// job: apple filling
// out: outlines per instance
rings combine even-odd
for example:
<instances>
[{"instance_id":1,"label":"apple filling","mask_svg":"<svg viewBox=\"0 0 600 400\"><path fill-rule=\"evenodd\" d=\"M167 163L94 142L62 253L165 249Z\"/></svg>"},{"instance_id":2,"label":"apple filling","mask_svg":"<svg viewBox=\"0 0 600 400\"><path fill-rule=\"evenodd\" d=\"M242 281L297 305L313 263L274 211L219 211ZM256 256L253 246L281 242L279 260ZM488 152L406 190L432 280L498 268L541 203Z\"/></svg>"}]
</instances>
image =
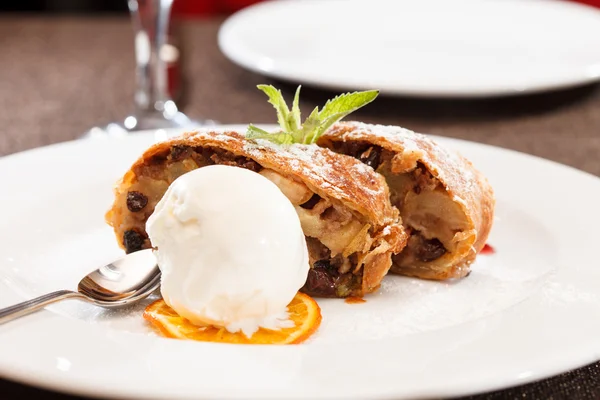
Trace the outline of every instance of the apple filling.
<instances>
[{"instance_id":1,"label":"apple filling","mask_svg":"<svg viewBox=\"0 0 600 400\"><path fill-rule=\"evenodd\" d=\"M406 229L410 235L407 245L400 253L393 256L392 271L408 275L414 275L424 278L439 279L439 273L432 270L435 264L442 263L465 244L465 238L468 234L469 223L465 214L458 203L454 201L443 185L420 162L407 167L395 153L366 142L334 142L330 145L334 151L353 156L385 176L390 190L390 201L399 211Z\"/></svg>"}]
</instances>

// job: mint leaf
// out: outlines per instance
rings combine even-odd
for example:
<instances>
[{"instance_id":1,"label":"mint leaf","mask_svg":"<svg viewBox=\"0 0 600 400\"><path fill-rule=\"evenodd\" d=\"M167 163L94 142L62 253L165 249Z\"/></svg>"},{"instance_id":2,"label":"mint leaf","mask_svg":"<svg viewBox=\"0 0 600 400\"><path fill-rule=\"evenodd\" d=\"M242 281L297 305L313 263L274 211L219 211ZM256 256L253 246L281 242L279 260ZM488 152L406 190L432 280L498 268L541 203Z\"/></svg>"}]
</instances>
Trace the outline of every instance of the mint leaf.
<instances>
[{"instance_id":1,"label":"mint leaf","mask_svg":"<svg viewBox=\"0 0 600 400\"><path fill-rule=\"evenodd\" d=\"M246 136L249 137L255 137L259 136L270 135L271 133L267 131L250 124L247 129Z\"/></svg>"},{"instance_id":2,"label":"mint leaf","mask_svg":"<svg viewBox=\"0 0 600 400\"><path fill-rule=\"evenodd\" d=\"M320 112L319 117L321 123L312 137L310 143L315 143L319 136L320 136L330 127L335 123L339 121L349 114L366 105L373 101L378 95L380 91L374 90L370 90L370 91L347 93L338 96L328 101Z\"/></svg>"},{"instance_id":3,"label":"mint leaf","mask_svg":"<svg viewBox=\"0 0 600 400\"><path fill-rule=\"evenodd\" d=\"M293 135L295 140L297 141L301 140L301 128L299 128L301 125L301 112L299 106L299 98L301 87L302 86L298 86L294 98L292 106L291 114L292 118L291 117L290 121L296 129L290 133L294 134Z\"/></svg>"},{"instance_id":4,"label":"mint leaf","mask_svg":"<svg viewBox=\"0 0 600 400\"><path fill-rule=\"evenodd\" d=\"M319 118L319 110L316 106L304 123L301 130L301 137L299 141L301 143L311 143L312 137L321 123L321 121Z\"/></svg>"},{"instance_id":5,"label":"mint leaf","mask_svg":"<svg viewBox=\"0 0 600 400\"><path fill-rule=\"evenodd\" d=\"M373 101L378 96L379 92L377 89L368 91L348 93L342 94L328 101L319 113L319 117L323 120L334 117L338 117L341 118Z\"/></svg>"},{"instance_id":6,"label":"mint leaf","mask_svg":"<svg viewBox=\"0 0 600 400\"><path fill-rule=\"evenodd\" d=\"M271 85L258 85L257 88L264 92L269 98L269 103L273 105L276 110L278 122L284 132L293 132L298 129L298 125L293 123L294 117L290 113L290 111L282 95L281 91L277 89Z\"/></svg>"},{"instance_id":7,"label":"mint leaf","mask_svg":"<svg viewBox=\"0 0 600 400\"><path fill-rule=\"evenodd\" d=\"M255 126L251 124L248 127L246 134L246 137L250 139L265 139L277 144L281 145L294 143L294 139L292 135L288 133L284 132L279 132L271 133Z\"/></svg>"}]
</instances>

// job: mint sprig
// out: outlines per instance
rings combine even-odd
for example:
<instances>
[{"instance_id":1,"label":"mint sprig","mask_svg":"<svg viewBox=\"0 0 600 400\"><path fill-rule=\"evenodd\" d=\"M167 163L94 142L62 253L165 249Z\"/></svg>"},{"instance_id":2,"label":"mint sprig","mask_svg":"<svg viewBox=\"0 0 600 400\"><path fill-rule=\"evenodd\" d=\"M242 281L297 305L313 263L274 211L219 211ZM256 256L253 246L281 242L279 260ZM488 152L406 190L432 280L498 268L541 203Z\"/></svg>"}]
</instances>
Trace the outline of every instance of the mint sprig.
<instances>
[{"instance_id":1,"label":"mint sprig","mask_svg":"<svg viewBox=\"0 0 600 400\"><path fill-rule=\"evenodd\" d=\"M250 123L247 130L246 137L256 139L266 139L275 143L280 144L290 144L294 143L294 139L292 135L288 133L284 132L276 132L274 133L268 132L251 124Z\"/></svg>"},{"instance_id":2,"label":"mint sprig","mask_svg":"<svg viewBox=\"0 0 600 400\"><path fill-rule=\"evenodd\" d=\"M313 144L331 126L353 112L373 101L378 95L380 91L374 90L342 94L326 102L321 111L317 106L301 125L301 113L299 107L299 97L301 86L297 88L292 105L292 109L290 110L280 90L270 85L258 85L257 88L264 92L269 98L269 103L273 105L277 113L277 118L281 131L271 133L250 124L245 137L252 139L265 139L278 144L290 144L294 143Z\"/></svg>"}]
</instances>

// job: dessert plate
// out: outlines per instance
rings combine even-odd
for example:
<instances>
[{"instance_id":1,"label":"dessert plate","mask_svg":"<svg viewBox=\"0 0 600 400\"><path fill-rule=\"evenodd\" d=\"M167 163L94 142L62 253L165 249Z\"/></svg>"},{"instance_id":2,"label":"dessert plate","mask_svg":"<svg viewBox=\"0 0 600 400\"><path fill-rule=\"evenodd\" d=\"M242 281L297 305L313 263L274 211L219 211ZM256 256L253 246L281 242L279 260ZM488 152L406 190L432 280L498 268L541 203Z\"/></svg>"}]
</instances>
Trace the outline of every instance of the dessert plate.
<instances>
[{"instance_id":1,"label":"dessert plate","mask_svg":"<svg viewBox=\"0 0 600 400\"><path fill-rule=\"evenodd\" d=\"M468 278L455 282L433 282L388 275L380 291L359 304L349 304L339 299L318 299L324 317L321 327L307 343L294 346L241 346L181 341L157 337L141 318L144 303L125 310L106 310L73 301L49 307L46 311L0 326L0 377L66 392L104 397L175 398L375 398L414 399L463 395L516 385L553 375L600 359L600 313L600 271L598 267L596 226L600 218L600 179L559 164L507 150L442 137L439 141L462 152L488 176L497 193L497 217L489 242L496 252L480 256ZM104 224L103 215L112 202L112 184L157 136L149 132L131 137L70 142L0 158L2 193L0 200L0 307L60 288L74 287L78 279L91 269L122 254L109 227Z\"/></svg>"},{"instance_id":2,"label":"dessert plate","mask_svg":"<svg viewBox=\"0 0 600 400\"><path fill-rule=\"evenodd\" d=\"M477 97L529 93L578 85L598 80L600 76L600 10L572 2L540 0L419 0L348 0L344 1L291 0L260 3L236 13L223 24L219 34L219 45L225 55L240 66L265 75L297 83L335 89L353 90L378 88L385 94L417 96L454 97Z\"/></svg>"}]
</instances>

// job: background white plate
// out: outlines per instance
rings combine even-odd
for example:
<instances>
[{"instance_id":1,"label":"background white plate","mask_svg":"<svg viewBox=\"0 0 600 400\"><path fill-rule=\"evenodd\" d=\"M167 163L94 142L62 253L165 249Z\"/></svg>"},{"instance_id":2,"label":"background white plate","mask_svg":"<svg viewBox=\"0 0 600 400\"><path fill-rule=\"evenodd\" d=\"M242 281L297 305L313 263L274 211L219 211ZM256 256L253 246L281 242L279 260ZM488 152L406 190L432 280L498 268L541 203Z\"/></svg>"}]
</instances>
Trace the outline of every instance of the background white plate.
<instances>
[{"instance_id":1,"label":"background white plate","mask_svg":"<svg viewBox=\"0 0 600 400\"><path fill-rule=\"evenodd\" d=\"M237 346L181 341L156 337L140 318L144 304L124 311L107 311L74 301L53 306L49 310L0 326L0 376L58 390L98 396L173 398L427 398L465 394L525 383L600 359L600 271L597 255L597 224L600 220L600 179L563 166L522 154L478 144L442 138L442 142L461 151L488 176L498 195L497 218L489 242L497 249L494 255L480 256L469 278L453 283L429 282L394 276L387 277L380 292L368 297L365 304L347 304L337 299L320 299L324 322L309 343L296 346ZM71 142L0 158L0 307L52 290L74 287L83 274L120 254L111 231L103 222L103 214L112 202L112 184L155 138L148 134L119 139Z\"/></svg>"},{"instance_id":2,"label":"background white plate","mask_svg":"<svg viewBox=\"0 0 600 400\"><path fill-rule=\"evenodd\" d=\"M310 84L335 89L380 89L387 94L419 96L446 96L469 97L528 93L583 84L597 80L600 76L600 10L570 2L542 0L288 0L261 3L238 12L224 23L219 34L219 46L226 56L239 65L265 75L304 84Z\"/></svg>"}]
</instances>

